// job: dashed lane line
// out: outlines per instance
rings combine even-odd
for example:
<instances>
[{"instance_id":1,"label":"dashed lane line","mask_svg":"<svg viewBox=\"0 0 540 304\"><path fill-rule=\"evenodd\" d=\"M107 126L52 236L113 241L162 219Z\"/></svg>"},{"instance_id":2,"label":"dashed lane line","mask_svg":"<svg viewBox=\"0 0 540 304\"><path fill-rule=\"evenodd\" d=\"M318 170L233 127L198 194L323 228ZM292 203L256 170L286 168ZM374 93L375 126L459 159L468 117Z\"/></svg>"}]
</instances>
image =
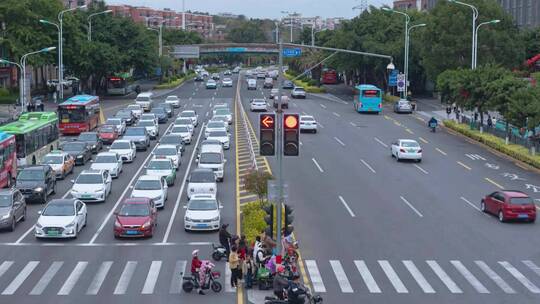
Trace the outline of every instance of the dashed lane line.
<instances>
[{"instance_id":1,"label":"dashed lane line","mask_svg":"<svg viewBox=\"0 0 540 304\"><path fill-rule=\"evenodd\" d=\"M386 148L388 148L388 145L386 144L376 137L374 137L374 140L378 142L380 144Z\"/></svg>"},{"instance_id":2,"label":"dashed lane line","mask_svg":"<svg viewBox=\"0 0 540 304\"><path fill-rule=\"evenodd\" d=\"M315 159L316 158L312 158L312 160L315 165L321 173L324 173L324 171L319 164Z\"/></svg>"},{"instance_id":3,"label":"dashed lane line","mask_svg":"<svg viewBox=\"0 0 540 304\"><path fill-rule=\"evenodd\" d=\"M472 170L471 168L460 161L457 161L457 165L458 164L468 170Z\"/></svg>"},{"instance_id":4,"label":"dashed lane line","mask_svg":"<svg viewBox=\"0 0 540 304\"><path fill-rule=\"evenodd\" d=\"M438 148L435 148L438 152L445 156L447 156L447 153L442 150Z\"/></svg>"},{"instance_id":5,"label":"dashed lane line","mask_svg":"<svg viewBox=\"0 0 540 304\"><path fill-rule=\"evenodd\" d=\"M409 208L413 210L418 216L422 218L423 216L423 214L418 211L411 203L402 196L400 196L400 198L403 202L409 206Z\"/></svg>"},{"instance_id":6,"label":"dashed lane line","mask_svg":"<svg viewBox=\"0 0 540 304\"><path fill-rule=\"evenodd\" d=\"M425 139L421 137L419 137L419 140L426 144L430 143Z\"/></svg>"},{"instance_id":7,"label":"dashed lane line","mask_svg":"<svg viewBox=\"0 0 540 304\"><path fill-rule=\"evenodd\" d=\"M486 177L485 180L490 183L494 185L500 189L504 189L504 187L494 181L489 178Z\"/></svg>"},{"instance_id":8,"label":"dashed lane line","mask_svg":"<svg viewBox=\"0 0 540 304\"><path fill-rule=\"evenodd\" d=\"M354 218L355 217L356 217L354 213L342 196L338 196L338 197L340 201L344 206L350 215L350 216Z\"/></svg>"}]
</instances>

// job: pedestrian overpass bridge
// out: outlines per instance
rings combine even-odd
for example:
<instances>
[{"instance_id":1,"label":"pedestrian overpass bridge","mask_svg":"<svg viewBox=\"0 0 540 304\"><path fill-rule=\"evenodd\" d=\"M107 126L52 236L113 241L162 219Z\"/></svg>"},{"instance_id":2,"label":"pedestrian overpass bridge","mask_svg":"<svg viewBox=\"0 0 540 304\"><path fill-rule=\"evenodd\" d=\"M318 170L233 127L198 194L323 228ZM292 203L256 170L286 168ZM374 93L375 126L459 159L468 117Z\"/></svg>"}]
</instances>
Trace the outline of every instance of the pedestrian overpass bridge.
<instances>
[{"instance_id":1,"label":"pedestrian overpass bridge","mask_svg":"<svg viewBox=\"0 0 540 304\"><path fill-rule=\"evenodd\" d=\"M275 55L279 54L279 48L277 44L261 43L218 43L214 44L181 45L174 45L169 48L169 53L172 57L179 58L199 58L201 55L210 54L264 54Z\"/></svg>"}]
</instances>

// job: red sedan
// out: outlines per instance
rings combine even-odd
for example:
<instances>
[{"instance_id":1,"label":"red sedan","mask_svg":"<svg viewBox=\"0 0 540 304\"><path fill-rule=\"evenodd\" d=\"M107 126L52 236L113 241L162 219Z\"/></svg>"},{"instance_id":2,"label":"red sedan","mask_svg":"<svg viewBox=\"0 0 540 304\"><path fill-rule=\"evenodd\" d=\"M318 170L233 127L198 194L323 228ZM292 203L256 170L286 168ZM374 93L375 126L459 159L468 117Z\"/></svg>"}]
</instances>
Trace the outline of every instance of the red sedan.
<instances>
[{"instance_id":1,"label":"red sedan","mask_svg":"<svg viewBox=\"0 0 540 304\"><path fill-rule=\"evenodd\" d=\"M116 127L112 125L105 125L100 128L98 135L101 140L104 144L110 144L120 137Z\"/></svg>"},{"instance_id":2,"label":"red sedan","mask_svg":"<svg viewBox=\"0 0 540 304\"><path fill-rule=\"evenodd\" d=\"M536 206L531 198L526 194L521 191L498 191L486 196L481 202L481 208L483 212L490 213L498 216L499 221L503 222L511 220L521 220L529 222L534 222L536 218Z\"/></svg>"},{"instance_id":3,"label":"red sedan","mask_svg":"<svg viewBox=\"0 0 540 304\"><path fill-rule=\"evenodd\" d=\"M147 198L128 198L123 201L119 207L119 211L115 212L114 234L116 238L123 237L152 237L157 223L157 210L152 199Z\"/></svg>"}]
</instances>

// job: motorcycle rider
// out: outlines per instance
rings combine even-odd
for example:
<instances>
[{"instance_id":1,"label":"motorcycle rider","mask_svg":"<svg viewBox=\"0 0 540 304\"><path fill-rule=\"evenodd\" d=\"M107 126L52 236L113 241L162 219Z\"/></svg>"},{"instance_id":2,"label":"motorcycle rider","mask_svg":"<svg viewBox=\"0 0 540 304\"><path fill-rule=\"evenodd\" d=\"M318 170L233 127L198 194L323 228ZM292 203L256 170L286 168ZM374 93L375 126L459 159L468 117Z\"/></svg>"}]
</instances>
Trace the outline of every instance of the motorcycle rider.
<instances>
[{"instance_id":1,"label":"motorcycle rider","mask_svg":"<svg viewBox=\"0 0 540 304\"><path fill-rule=\"evenodd\" d=\"M428 125L428 127L432 129L432 131L434 131L438 124L437 118L433 117L429 120Z\"/></svg>"},{"instance_id":2,"label":"motorcycle rider","mask_svg":"<svg viewBox=\"0 0 540 304\"><path fill-rule=\"evenodd\" d=\"M196 282L198 286L198 293L204 296L204 292L202 290L202 286L205 282L201 282L199 274L201 266L202 266L202 261L199 259L198 254L199 250L195 249L192 253L191 270L192 275Z\"/></svg>"},{"instance_id":3,"label":"motorcycle rider","mask_svg":"<svg viewBox=\"0 0 540 304\"><path fill-rule=\"evenodd\" d=\"M307 289L300 281L300 277L298 274L294 274L293 279L290 283L287 292L288 303L291 304L304 304L305 300L305 296L307 293Z\"/></svg>"},{"instance_id":4,"label":"motorcycle rider","mask_svg":"<svg viewBox=\"0 0 540 304\"><path fill-rule=\"evenodd\" d=\"M273 283L273 287L274 295L280 300L284 300L284 289L287 289L289 285L289 281L285 278L284 273L285 269L282 265L278 265L280 266L277 266L277 272L274 278Z\"/></svg>"},{"instance_id":5,"label":"motorcycle rider","mask_svg":"<svg viewBox=\"0 0 540 304\"><path fill-rule=\"evenodd\" d=\"M220 229L219 232L219 239L220 243L226 250L226 257L228 260L228 258L230 254L230 241L232 236L227 230L229 224L223 224Z\"/></svg>"}]
</instances>

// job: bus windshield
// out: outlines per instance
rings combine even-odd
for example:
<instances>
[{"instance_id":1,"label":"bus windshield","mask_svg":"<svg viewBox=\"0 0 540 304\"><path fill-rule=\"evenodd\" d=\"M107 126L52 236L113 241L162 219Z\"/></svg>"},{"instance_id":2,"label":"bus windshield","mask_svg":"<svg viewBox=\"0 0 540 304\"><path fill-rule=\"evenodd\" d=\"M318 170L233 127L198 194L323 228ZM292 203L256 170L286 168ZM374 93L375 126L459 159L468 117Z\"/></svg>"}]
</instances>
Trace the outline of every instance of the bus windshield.
<instances>
[{"instance_id":1,"label":"bus windshield","mask_svg":"<svg viewBox=\"0 0 540 304\"><path fill-rule=\"evenodd\" d=\"M58 110L60 118L60 122L65 123L69 123L73 122L76 123L81 122L85 122L87 118L86 112L84 107L78 107L74 109L68 109L60 106Z\"/></svg>"}]
</instances>

